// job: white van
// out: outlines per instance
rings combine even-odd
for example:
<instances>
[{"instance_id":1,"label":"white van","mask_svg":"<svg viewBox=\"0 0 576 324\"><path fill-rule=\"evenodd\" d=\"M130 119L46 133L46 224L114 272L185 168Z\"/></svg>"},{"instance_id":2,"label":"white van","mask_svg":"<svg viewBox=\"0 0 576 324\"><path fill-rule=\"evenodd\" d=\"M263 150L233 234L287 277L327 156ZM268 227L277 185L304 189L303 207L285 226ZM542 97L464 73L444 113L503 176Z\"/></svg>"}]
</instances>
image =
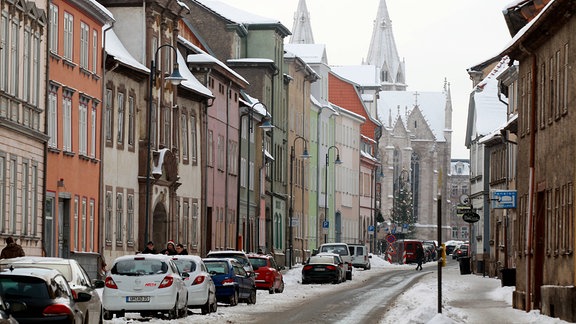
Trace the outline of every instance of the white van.
<instances>
[{"instance_id":1,"label":"white van","mask_svg":"<svg viewBox=\"0 0 576 324\"><path fill-rule=\"evenodd\" d=\"M361 244L348 244L350 253L352 258L352 266L358 268L363 268L364 270L368 270L371 268L370 259L372 256L368 253L368 249L365 245Z\"/></svg>"},{"instance_id":2,"label":"white van","mask_svg":"<svg viewBox=\"0 0 576 324\"><path fill-rule=\"evenodd\" d=\"M322 252L335 253L340 255L345 264L346 268L346 280L352 280L352 257L349 250L348 244L344 243L325 243L320 246L318 252Z\"/></svg>"}]
</instances>

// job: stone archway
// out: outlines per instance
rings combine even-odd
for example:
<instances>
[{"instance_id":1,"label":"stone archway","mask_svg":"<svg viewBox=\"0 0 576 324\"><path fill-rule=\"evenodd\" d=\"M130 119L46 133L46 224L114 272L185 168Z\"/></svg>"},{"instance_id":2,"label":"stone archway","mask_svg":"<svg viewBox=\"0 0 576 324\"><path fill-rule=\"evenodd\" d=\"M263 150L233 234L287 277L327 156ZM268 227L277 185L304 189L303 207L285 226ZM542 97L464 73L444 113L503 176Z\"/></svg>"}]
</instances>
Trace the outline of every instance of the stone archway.
<instances>
[{"instance_id":1,"label":"stone archway","mask_svg":"<svg viewBox=\"0 0 576 324\"><path fill-rule=\"evenodd\" d=\"M168 241L167 234L168 231L167 226L168 225L166 208L164 204L160 202L155 207L153 214L152 221L151 236L157 250L158 251L164 249L167 241Z\"/></svg>"}]
</instances>

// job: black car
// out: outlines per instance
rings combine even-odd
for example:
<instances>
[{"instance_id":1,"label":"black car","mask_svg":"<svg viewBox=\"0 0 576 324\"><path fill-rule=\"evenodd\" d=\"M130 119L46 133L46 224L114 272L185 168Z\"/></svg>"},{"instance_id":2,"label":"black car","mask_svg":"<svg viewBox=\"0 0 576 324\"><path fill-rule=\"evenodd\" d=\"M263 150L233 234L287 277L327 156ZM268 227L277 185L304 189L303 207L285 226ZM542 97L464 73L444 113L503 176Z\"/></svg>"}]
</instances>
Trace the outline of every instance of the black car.
<instances>
[{"instance_id":1,"label":"black car","mask_svg":"<svg viewBox=\"0 0 576 324\"><path fill-rule=\"evenodd\" d=\"M39 268L12 268L0 271L0 294L6 303L10 305L11 315L20 323L70 323L79 324L84 322L84 316L77 303L91 300L91 295L81 292L76 294L71 289L63 275L58 270Z\"/></svg>"},{"instance_id":2,"label":"black car","mask_svg":"<svg viewBox=\"0 0 576 324\"><path fill-rule=\"evenodd\" d=\"M335 284L340 283L346 280L346 271L344 267L344 263L340 255L333 253L320 253L313 256L311 256L302 269L302 284L317 283L325 283L330 282Z\"/></svg>"}]
</instances>

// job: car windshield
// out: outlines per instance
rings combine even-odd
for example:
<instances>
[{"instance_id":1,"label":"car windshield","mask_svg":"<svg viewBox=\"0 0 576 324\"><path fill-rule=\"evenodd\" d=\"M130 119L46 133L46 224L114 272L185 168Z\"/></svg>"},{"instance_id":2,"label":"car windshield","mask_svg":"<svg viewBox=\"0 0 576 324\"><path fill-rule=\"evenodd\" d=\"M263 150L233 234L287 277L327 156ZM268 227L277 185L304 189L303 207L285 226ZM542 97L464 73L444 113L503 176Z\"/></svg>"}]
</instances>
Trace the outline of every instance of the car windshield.
<instances>
[{"instance_id":1,"label":"car windshield","mask_svg":"<svg viewBox=\"0 0 576 324\"><path fill-rule=\"evenodd\" d=\"M173 261L177 266L180 271L185 272L194 272L196 269L196 264L195 262L191 260L175 259Z\"/></svg>"},{"instance_id":2,"label":"car windshield","mask_svg":"<svg viewBox=\"0 0 576 324\"><path fill-rule=\"evenodd\" d=\"M323 246L321 250L321 252L335 253L341 255L348 255L348 252L345 246Z\"/></svg>"},{"instance_id":3,"label":"car windshield","mask_svg":"<svg viewBox=\"0 0 576 324\"><path fill-rule=\"evenodd\" d=\"M2 295L9 299L19 298L36 299L48 299L49 297L48 288L45 282L41 279L33 277L0 277L0 291Z\"/></svg>"},{"instance_id":4,"label":"car windshield","mask_svg":"<svg viewBox=\"0 0 576 324\"><path fill-rule=\"evenodd\" d=\"M205 262L205 264L207 268L209 273L214 274L225 274L229 273L228 269L228 265L227 262L223 261L217 261L213 262Z\"/></svg>"},{"instance_id":5,"label":"car windshield","mask_svg":"<svg viewBox=\"0 0 576 324\"><path fill-rule=\"evenodd\" d=\"M163 274L167 273L168 269L168 265L164 262L160 260L152 259L129 259L127 260L121 260L116 263L111 269L111 273L117 275L138 276L159 274Z\"/></svg>"},{"instance_id":6,"label":"car windshield","mask_svg":"<svg viewBox=\"0 0 576 324\"><path fill-rule=\"evenodd\" d=\"M263 267L267 266L267 260L264 258L249 258L251 263L254 267Z\"/></svg>"}]
</instances>

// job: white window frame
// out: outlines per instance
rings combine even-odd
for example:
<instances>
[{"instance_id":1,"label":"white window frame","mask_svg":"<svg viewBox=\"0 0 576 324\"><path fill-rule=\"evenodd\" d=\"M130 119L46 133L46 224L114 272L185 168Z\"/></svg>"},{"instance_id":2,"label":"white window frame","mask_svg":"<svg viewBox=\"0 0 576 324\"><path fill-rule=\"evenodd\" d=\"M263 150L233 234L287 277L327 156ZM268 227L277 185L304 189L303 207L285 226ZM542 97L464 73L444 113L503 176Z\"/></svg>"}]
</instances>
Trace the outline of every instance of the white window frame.
<instances>
[{"instance_id":1,"label":"white window frame","mask_svg":"<svg viewBox=\"0 0 576 324\"><path fill-rule=\"evenodd\" d=\"M94 104L91 110L91 117L90 130L91 134L90 143L90 151L89 153L91 158L95 158L96 154L96 140L97 142L96 133L97 129L96 124L97 113L95 104Z\"/></svg>"},{"instance_id":2,"label":"white window frame","mask_svg":"<svg viewBox=\"0 0 576 324\"><path fill-rule=\"evenodd\" d=\"M48 141L48 146L52 148L57 148L58 142L58 116L57 112L58 108L57 99L58 101L57 94L57 88L54 86L50 86L50 90L48 96L48 109L47 113L48 123L47 122L48 130L47 129L49 138Z\"/></svg>"},{"instance_id":3,"label":"white window frame","mask_svg":"<svg viewBox=\"0 0 576 324\"><path fill-rule=\"evenodd\" d=\"M88 104L85 99L81 99L79 106L79 114L78 118L79 122L78 127L79 127L78 132L79 139L78 140L78 153L82 155L87 156L87 147L88 125Z\"/></svg>"},{"instance_id":4,"label":"white window frame","mask_svg":"<svg viewBox=\"0 0 576 324\"><path fill-rule=\"evenodd\" d=\"M117 143L121 145L124 141L124 128L125 112L124 114L125 108L125 94L122 92L118 92L117 95Z\"/></svg>"},{"instance_id":5,"label":"white window frame","mask_svg":"<svg viewBox=\"0 0 576 324\"><path fill-rule=\"evenodd\" d=\"M71 94L68 94L63 97L63 104L62 108L63 112L63 150L68 152L72 152L72 103Z\"/></svg>"},{"instance_id":6,"label":"white window frame","mask_svg":"<svg viewBox=\"0 0 576 324\"><path fill-rule=\"evenodd\" d=\"M58 52L58 35L59 31L58 28L59 20L58 22L59 8L56 4L50 3L49 13L50 17L50 28L49 43L49 47L50 51L57 54Z\"/></svg>"},{"instance_id":7,"label":"white window frame","mask_svg":"<svg viewBox=\"0 0 576 324\"><path fill-rule=\"evenodd\" d=\"M89 41L90 28L85 22L81 22L80 25L80 67L85 69L88 70L89 68L89 50L90 52Z\"/></svg>"},{"instance_id":8,"label":"white window frame","mask_svg":"<svg viewBox=\"0 0 576 324\"><path fill-rule=\"evenodd\" d=\"M64 12L64 24L63 28L64 48L63 57L71 61L73 60L73 51L74 35L73 37L74 31L74 19L73 15L68 12Z\"/></svg>"},{"instance_id":9,"label":"white window frame","mask_svg":"<svg viewBox=\"0 0 576 324\"><path fill-rule=\"evenodd\" d=\"M99 55L98 46L98 34L97 30L93 30L92 41L92 72L96 74L97 73L98 65L98 53Z\"/></svg>"}]
</instances>

